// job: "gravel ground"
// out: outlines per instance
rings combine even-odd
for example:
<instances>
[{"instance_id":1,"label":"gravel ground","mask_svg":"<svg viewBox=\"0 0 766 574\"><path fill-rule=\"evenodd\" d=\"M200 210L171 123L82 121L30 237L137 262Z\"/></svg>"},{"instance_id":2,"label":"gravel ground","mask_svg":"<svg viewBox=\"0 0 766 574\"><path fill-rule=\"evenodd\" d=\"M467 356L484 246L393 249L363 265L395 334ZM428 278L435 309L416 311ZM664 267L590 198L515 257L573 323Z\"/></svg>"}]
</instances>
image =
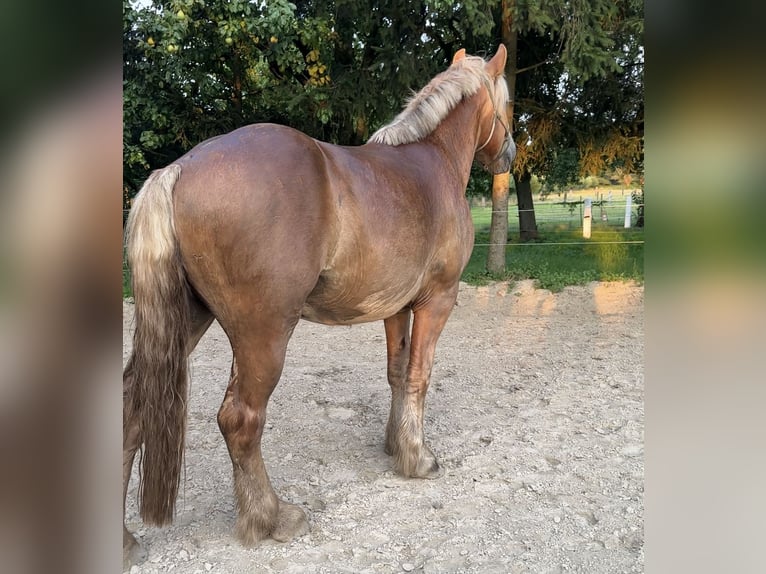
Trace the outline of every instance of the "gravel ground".
<instances>
[{"instance_id":1,"label":"gravel ground","mask_svg":"<svg viewBox=\"0 0 766 574\"><path fill-rule=\"evenodd\" d=\"M277 494L307 510L312 532L287 544L268 541L253 549L242 548L233 536L235 514L230 461L215 419L227 382L232 352L223 331L214 323L193 354L185 474L175 524L163 529L143 526L136 512L134 476L129 493L127 523L149 555L143 564L131 566L130 574L149 573L343 572L620 573L643 572L643 287L628 283L595 283L554 294L525 282L478 287L462 286L458 303L439 341L426 408L426 437L446 474L437 480L404 479L394 474L382 446L390 399L385 372L385 341L382 322L343 328L300 322L291 341L283 377L270 402L262 452ZM124 357L129 353L133 305L124 304Z\"/></svg>"}]
</instances>

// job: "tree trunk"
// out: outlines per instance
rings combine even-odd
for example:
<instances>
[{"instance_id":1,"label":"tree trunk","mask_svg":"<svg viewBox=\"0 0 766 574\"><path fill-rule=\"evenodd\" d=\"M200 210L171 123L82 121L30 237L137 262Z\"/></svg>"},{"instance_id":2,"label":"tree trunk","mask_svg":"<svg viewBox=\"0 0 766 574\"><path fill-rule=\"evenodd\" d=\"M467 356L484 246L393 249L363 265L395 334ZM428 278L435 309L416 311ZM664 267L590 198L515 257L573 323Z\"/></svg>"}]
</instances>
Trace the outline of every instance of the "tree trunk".
<instances>
[{"instance_id":1,"label":"tree trunk","mask_svg":"<svg viewBox=\"0 0 766 574\"><path fill-rule=\"evenodd\" d=\"M538 232L537 228L531 189L531 174L527 171L519 175L514 174L518 203L518 209L520 229L520 241L526 241L538 238Z\"/></svg>"},{"instance_id":2,"label":"tree trunk","mask_svg":"<svg viewBox=\"0 0 766 574\"><path fill-rule=\"evenodd\" d=\"M492 193L492 208L487 266L487 272L498 275L504 273L506 266L506 250L508 235L508 203L510 176L510 172L493 176ZM507 107L507 115L509 122L509 130L513 133L513 116L515 92L517 63L517 34L512 25L513 21L512 10L516 0L502 0L501 28L502 40L508 52L505 69L505 74L510 100Z\"/></svg>"},{"instance_id":3,"label":"tree trunk","mask_svg":"<svg viewBox=\"0 0 766 574\"><path fill-rule=\"evenodd\" d=\"M487 270L490 274L497 275L502 274L506 267L506 248L508 233L508 205L510 172L494 175L492 187L492 208L487 265Z\"/></svg>"}]
</instances>

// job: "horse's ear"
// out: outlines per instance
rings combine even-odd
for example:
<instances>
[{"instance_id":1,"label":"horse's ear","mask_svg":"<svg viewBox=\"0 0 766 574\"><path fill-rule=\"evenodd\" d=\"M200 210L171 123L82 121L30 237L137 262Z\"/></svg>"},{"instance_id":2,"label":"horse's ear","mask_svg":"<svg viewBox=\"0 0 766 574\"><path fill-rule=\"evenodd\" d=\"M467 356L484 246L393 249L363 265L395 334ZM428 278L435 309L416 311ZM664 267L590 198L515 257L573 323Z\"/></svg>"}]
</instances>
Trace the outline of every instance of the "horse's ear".
<instances>
[{"instance_id":1,"label":"horse's ear","mask_svg":"<svg viewBox=\"0 0 766 574\"><path fill-rule=\"evenodd\" d=\"M453 57L452 64L454 64L461 60L465 58L466 52L464 48L461 48L461 49L457 51Z\"/></svg>"},{"instance_id":2,"label":"horse's ear","mask_svg":"<svg viewBox=\"0 0 766 574\"><path fill-rule=\"evenodd\" d=\"M494 78L504 73L507 56L507 51L503 43L501 43L498 48L497 52L487 64L486 69Z\"/></svg>"}]
</instances>

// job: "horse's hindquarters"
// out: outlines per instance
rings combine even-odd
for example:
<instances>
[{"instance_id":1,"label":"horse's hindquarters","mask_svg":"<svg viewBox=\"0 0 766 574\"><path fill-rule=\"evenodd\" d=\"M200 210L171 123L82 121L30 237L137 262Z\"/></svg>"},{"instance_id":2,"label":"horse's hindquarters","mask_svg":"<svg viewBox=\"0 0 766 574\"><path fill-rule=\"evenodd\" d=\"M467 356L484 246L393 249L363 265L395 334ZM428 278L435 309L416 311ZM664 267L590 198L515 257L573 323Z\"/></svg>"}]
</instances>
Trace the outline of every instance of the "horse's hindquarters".
<instances>
[{"instance_id":1,"label":"horse's hindquarters","mask_svg":"<svg viewBox=\"0 0 766 574\"><path fill-rule=\"evenodd\" d=\"M268 125L244 128L223 136L182 158L183 171L175 193L175 222L183 260L191 283L225 327L227 322L235 322L240 313L249 314L270 306L277 300L286 313L297 317L305 299L314 287L334 240L331 189L325 175L324 159L312 139L294 130Z\"/></svg>"}]
</instances>

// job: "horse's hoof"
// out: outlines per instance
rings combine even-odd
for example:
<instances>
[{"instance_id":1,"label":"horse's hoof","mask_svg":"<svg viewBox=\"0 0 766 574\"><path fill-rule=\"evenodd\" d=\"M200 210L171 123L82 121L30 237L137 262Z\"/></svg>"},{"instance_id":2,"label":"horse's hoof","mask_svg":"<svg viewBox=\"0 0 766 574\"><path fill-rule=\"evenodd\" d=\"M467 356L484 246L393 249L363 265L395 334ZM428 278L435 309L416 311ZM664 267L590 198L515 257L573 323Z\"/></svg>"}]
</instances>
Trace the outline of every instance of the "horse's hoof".
<instances>
[{"instance_id":1,"label":"horse's hoof","mask_svg":"<svg viewBox=\"0 0 766 574\"><path fill-rule=\"evenodd\" d=\"M413 476L417 478L430 479L436 479L440 478L444 475L444 471L440 466L436 458L432 455L428 458L422 459L415 473Z\"/></svg>"},{"instance_id":2,"label":"horse's hoof","mask_svg":"<svg viewBox=\"0 0 766 574\"><path fill-rule=\"evenodd\" d=\"M444 475L444 471L441 468L435 456L427 446L423 446L419 451L414 450L406 451L400 448L394 456L394 465L398 473L405 477L411 478L432 479L437 479Z\"/></svg>"},{"instance_id":3,"label":"horse's hoof","mask_svg":"<svg viewBox=\"0 0 766 574\"><path fill-rule=\"evenodd\" d=\"M271 533L271 538L280 542L286 542L303 535L309 533L309 525L305 513L299 506L287 503L280 500L279 505L279 512L277 524Z\"/></svg>"},{"instance_id":4,"label":"horse's hoof","mask_svg":"<svg viewBox=\"0 0 766 574\"><path fill-rule=\"evenodd\" d=\"M393 456L397 453L397 449L393 440L390 441L387 439L384 445L384 453L389 456Z\"/></svg>"}]
</instances>

